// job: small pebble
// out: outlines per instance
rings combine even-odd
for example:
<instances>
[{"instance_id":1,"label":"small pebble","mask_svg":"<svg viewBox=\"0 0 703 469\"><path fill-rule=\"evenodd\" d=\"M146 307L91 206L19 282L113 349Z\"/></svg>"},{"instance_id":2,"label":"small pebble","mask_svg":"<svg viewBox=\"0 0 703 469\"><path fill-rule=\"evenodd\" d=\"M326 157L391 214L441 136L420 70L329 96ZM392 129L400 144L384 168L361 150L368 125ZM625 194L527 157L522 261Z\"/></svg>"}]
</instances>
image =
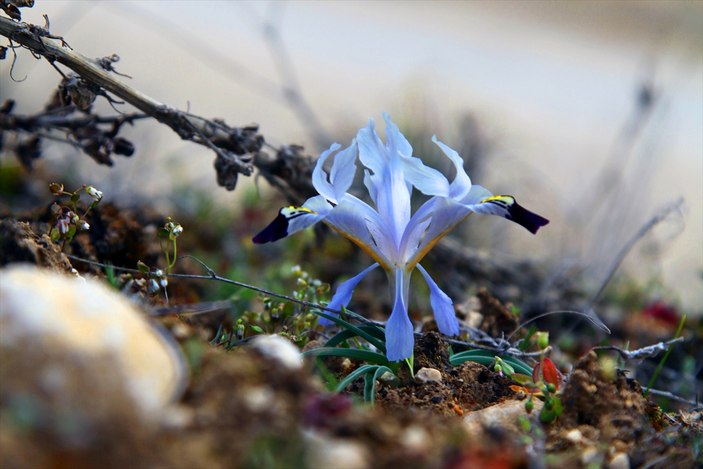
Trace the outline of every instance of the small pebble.
<instances>
[{"instance_id":1,"label":"small pebble","mask_svg":"<svg viewBox=\"0 0 703 469\"><path fill-rule=\"evenodd\" d=\"M583 435L580 430L576 429L571 429L565 436L566 439L575 444L581 443L584 439Z\"/></svg>"},{"instance_id":2,"label":"small pebble","mask_svg":"<svg viewBox=\"0 0 703 469\"><path fill-rule=\"evenodd\" d=\"M422 367L415 375L415 381L419 383L426 383L431 382L442 383L442 376L439 370L432 368Z\"/></svg>"},{"instance_id":3,"label":"small pebble","mask_svg":"<svg viewBox=\"0 0 703 469\"><path fill-rule=\"evenodd\" d=\"M425 451L430 440L429 436L426 430L417 425L411 425L403 431L399 439L402 445L407 449L412 451L423 452Z\"/></svg>"},{"instance_id":4,"label":"small pebble","mask_svg":"<svg viewBox=\"0 0 703 469\"><path fill-rule=\"evenodd\" d=\"M369 454L365 447L358 442L329 437L320 433L308 431L305 434L307 445L306 457L307 467L314 468L357 469L365 469L370 467Z\"/></svg>"},{"instance_id":5,"label":"small pebble","mask_svg":"<svg viewBox=\"0 0 703 469\"><path fill-rule=\"evenodd\" d=\"M584 449L581 455L581 463L585 466L592 464L597 463L600 457L599 451L594 446L589 446Z\"/></svg>"},{"instance_id":6,"label":"small pebble","mask_svg":"<svg viewBox=\"0 0 703 469\"><path fill-rule=\"evenodd\" d=\"M252 341L251 346L262 354L275 360L287 368L292 369L300 369L303 365L303 361L301 353L297 347L290 341L278 335L264 335L256 336Z\"/></svg>"},{"instance_id":7,"label":"small pebble","mask_svg":"<svg viewBox=\"0 0 703 469\"><path fill-rule=\"evenodd\" d=\"M608 466L611 469L630 469L630 465L629 456L623 452L619 452L614 454Z\"/></svg>"}]
</instances>

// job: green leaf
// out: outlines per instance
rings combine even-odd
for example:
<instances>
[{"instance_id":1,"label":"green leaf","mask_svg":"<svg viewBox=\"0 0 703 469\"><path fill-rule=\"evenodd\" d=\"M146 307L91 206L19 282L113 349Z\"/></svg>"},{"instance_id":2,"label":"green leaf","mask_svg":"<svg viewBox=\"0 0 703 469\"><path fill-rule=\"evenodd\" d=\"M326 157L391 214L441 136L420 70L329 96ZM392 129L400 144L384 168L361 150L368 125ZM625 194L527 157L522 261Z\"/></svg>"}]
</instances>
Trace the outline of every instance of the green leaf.
<instances>
[{"instance_id":1,"label":"green leaf","mask_svg":"<svg viewBox=\"0 0 703 469\"><path fill-rule=\"evenodd\" d=\"M326 346L333 347L338 345L349 339L360 336L354 330L350 329L344 329L327 341ZM369 325L365 325L363 326L358 326L358 330L359 329L380 340L384 340L384 333L382 329L378 327Z\"/></svg>"},{"instance_id":2,"label":"green leaf","mask_svg":"<svg viewBox=\"0 0 703 469\"><path fill-rule=\"evenodd\" d=\"M380 378L384 373L388 372L393 373L388 367L384 366L377 366L375 371L372 376L370 372L366 374L365 378L365 382L364 397L365 401L369 402L373 405L375 402L375 386L376 380Z\"/></svg>"},{"instance_id":3,"label":"green leaf","mask_svg":"<svg viewBox=\"0 0 703 469\"><path fill-rule=\"evenodd\" d=\"M355 334L363 338L383 353L385 354L386 350L385 344L383 340L380 340L370 333L363 330L358 326L356 326L346 321L340 317L318 310L312 310L312 312L333 322L343 328L354 331Z\"/></svg>"},{"instance_id":4,"label":"green leaf","mask_svg":"<svg viewBox=\"0 0 703 469\"><path fill-rule=\"evenodd\" d=\"M376 368L377 368L377 365L368 365L368 364L360 367L352 372L343 379L339 383L336 388L336 391L339 392L348 386L355 380Z\"/></svg>"},{"instance_id":5,"label":"green leaf","mask_svg":"<svg viewBox=\"0 0 703 469\"><path fill-rule=\"evenodd\" d=\"M449 361L453 366L457 366L467 361L471 361L479 363L486 366L491 366L494 362L497 355L496 353L491 351L474 349L458 353L450 356ZM501 360L513 368L513 372L516 372L531 376L533 370L527 364L513 357L509 356L505 357L501 356Z\"/></svg>"},{"instance_id":6,"label":"green leaf","mask_svg":"<svg viewBox=\"0 0 703 469\"><path fill-rule=\"evenodd\" d=\"M332 356L343 357L367 362L379 365L387 366L390 364L385 356L379 353L360 349L329 347L320 347L322 348L312 349L302 353L303 356L316 356L320 357L325 356Z\"/></svg>"},{"instance_id":7,"label":"green leaf","mask_svg":"<svg viewBox=\"0 0 703 469\"><path fill-rule=\"evenodd\" d=\"M138 270L143 274L147 274L150 272L150 268L145 263L140 260L138 260L137 265Z\"/></svg>"}]
</instances>

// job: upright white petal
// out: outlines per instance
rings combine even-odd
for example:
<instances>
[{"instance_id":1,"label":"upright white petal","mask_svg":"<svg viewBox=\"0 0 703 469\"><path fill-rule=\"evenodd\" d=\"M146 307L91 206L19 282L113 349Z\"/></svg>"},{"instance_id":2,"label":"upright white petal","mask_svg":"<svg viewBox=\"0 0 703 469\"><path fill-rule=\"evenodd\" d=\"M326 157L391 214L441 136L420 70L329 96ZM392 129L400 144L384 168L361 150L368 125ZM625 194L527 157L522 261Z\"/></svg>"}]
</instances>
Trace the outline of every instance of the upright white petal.
<instances>
[{"instance_id":1,"label":"upright white petal","mask_svg":"<svg viewBox=\"0 0 703 469\"><path fill-rule=\"evenodd\" d=\"M312 178L313 185L320 195L331 201L335 201L335 192L332 184L329 180L329 176L324 167L326 161L332 153L339 149L342 146L334 142L328 150L324 151L317 160L316 165L313 171Z\"/></svg>"},{"instance_id":2,"label":"upright white petal","mask_svg":"<svg viewBox=\"0 0 703 469\"><path fill-rule=\"evenodd\" d=\"M433 136L432 140L444 153L452 162L454 165L456 173L455 177L449 187L449 197L450 197L456 200L461 200L468 194L472 186L471 181L464 169L464 161L458 153Z\"/></svg>"},{"instance_id":3,"label":"upright white petal","mask_svg":"<svg viewBox=\"0 0 703 469\"><path fill-rule=\"evenodd\" d=\"M350 146L343 150L338 152L334 157L334 161L330 173L330 179L335 195L337 201L341 200L353 183L356 171L356 166L355 162L358 154L358 149L355 139Z\"/></svg>"}]
</instances>

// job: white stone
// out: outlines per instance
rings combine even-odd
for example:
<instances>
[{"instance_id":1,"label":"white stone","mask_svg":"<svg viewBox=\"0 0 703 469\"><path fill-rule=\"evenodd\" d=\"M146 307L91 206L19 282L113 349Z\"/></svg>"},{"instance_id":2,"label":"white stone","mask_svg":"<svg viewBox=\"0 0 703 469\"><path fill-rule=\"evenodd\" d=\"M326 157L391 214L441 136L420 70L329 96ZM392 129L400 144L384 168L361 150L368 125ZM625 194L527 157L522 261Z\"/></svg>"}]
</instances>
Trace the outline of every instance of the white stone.
<instances>
[{"instance_id":1,"label":"white stone","mask_svg":"<svg viewBox=\"0 0 703 469\"><path fill-rule=\"evenodd\" d=\"M332 438L314 431L306 431L304 434L308 449L306 456L307 467L314 468L355 469L365 469L371 467L368 452L365 447L355 441L350 441L337 438Z\"/></svg>"},{"instance_id":2,"label":"white stone","mask_svg":"<svg viewBox=\"0 0 703 469\"><path fill-rule=\"evenodd\" d=\"M252 341L251 346L264 355L276 360L285 367L291 369L300 369L303 365L303 361L301 353L295 345L287 339L278 335L261 335L255 337Z\"/></svg>"},{"instance_id":3,"label":"white stone","mask_svg":"<svg viewBox=\"0 0 703 469\"><path fill-rule=\"evenodd\" d=\"M613 456L608 466L609 469L630 469L630 464L629 457L626 453L622 452L616 452Z\"/></svg>"},{"instance_id":4,"label":"white stone","mask_svg":"<svg viewBox=\"0 0 703 469\"><path fill-rule=\"evenodd\" d=\"M581 463L585 466L596 463L599 461L601 455L597 448L593 446L589 446L584 449L581 455Z\"/></svg>"},{"instance_id":5,"label":"white stone","mask_svg":"<svg viewBox=\"0 0 703 469\"><path fill-rule=\"evenodd\" d=\"M188 373L181 353L176 343L148 321L127 299L97 280L76 278L40 269L29 265L19 264L0 270L0 359L6 366L0 369L4 391L28 393L45 402L63 402L82 406L90 400L121 400L120 393L139 410L146 413L158 411L179 396L186 384ZM110 381L109 396L93 395L105 391Z\"/></svg>"},{"instance_id":6,"label":"white stone","mask_svg":"<svg viewBox=\"0 0 703 469\"><path fill-rule=\"evenodd\" d=\"M432 368L422 367L415 375L415 381L421 383L426 383L431 382L442 383L442 376L439 370Z\"/></svg>"},{"instance_id":7,"label":"white stone","mask_svg":"<svg viewBox=\"0 0 703 469\"><path fill-rule=\"evenodd\" d=\"M582 432L578 429L571 429L565 436L566 439L575 444L576 444L580 443L584 441L584 438Z\"/></svg>"}]
</instances>

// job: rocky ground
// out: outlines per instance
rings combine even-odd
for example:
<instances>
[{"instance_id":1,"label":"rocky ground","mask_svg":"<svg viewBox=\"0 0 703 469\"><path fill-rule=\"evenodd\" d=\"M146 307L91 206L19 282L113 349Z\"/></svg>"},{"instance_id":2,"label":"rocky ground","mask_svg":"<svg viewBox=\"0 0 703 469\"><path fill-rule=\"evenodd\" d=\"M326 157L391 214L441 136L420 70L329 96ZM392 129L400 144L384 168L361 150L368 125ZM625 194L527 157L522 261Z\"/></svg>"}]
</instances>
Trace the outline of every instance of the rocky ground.
<instances>
[{"instance_id":1,"label":"rocky ground","mask_svg":"<svg viewBox=\"0 0 703 469\"><path fill-rule=\"evenodd\" d=\"M328 382L341 379L362 364L351 359L325 358L324 374L311 358L301 359L297 347L313 348L322 344L321 328L313 328L304 339L289 327L280 330L298 344L258 343L253 328L238 342L215 341L223 328L236 326L229 310L193 315L181 313L206 298L201 283L170 278L168 306L162 294L150 294L148 275L107 275L105 269L69 258L66 254L120 266L157 265L161 251L153 235L164 220L149 211L131 211L104 204L87 218L92 228L63 247L49 237L50 217L45 211L0 219L3 327L0 343L0 467L65 467L312 467L356 468L375 467L507 468L518 467L695 467L703 462L703 418L690 404L663 408L643 391L643 385L618 366L616 353L572 345L573 357L554 349L553 356L564 373L556 393L563 408L561 415L546 422L540 419L544 396L533 397L531 413L525 409L531 390L518 380L473 361L454 366L449 363L449 346L428 321L416 344L413 374L401 367L397 380L379 379L375 386L375 406L362 402L363 380L358 380L341 393L330 392ZM85 306L95 295L69 286L50 287L56 276L74 276L120 287L106 295L141 299L130 304L142 326L95 323L96 311L115 309L111 299ZM518 323L503 303L484 290L473 300L479 328L496 337ZM134 343L117 341L115 347L88 347L87 340L107 332L134 337ZM50 274L30 270L31 280L17 280L12 273L18 262L40 267ZM174 351L179 357L152 368L158 350ZM684 334L689 355L701 338L695 327ZM149 376L155 383L134 392L141 375ZM42 328L26 319L36 314L37 321L58 325ZM671 329L664 328L663 340L673 338ZM154 319L145 317L157 310L165 313ZM467 322L472 315L458 312ZM77 332L55 332L64 327Z\"/></svg>"}]
</instances>

